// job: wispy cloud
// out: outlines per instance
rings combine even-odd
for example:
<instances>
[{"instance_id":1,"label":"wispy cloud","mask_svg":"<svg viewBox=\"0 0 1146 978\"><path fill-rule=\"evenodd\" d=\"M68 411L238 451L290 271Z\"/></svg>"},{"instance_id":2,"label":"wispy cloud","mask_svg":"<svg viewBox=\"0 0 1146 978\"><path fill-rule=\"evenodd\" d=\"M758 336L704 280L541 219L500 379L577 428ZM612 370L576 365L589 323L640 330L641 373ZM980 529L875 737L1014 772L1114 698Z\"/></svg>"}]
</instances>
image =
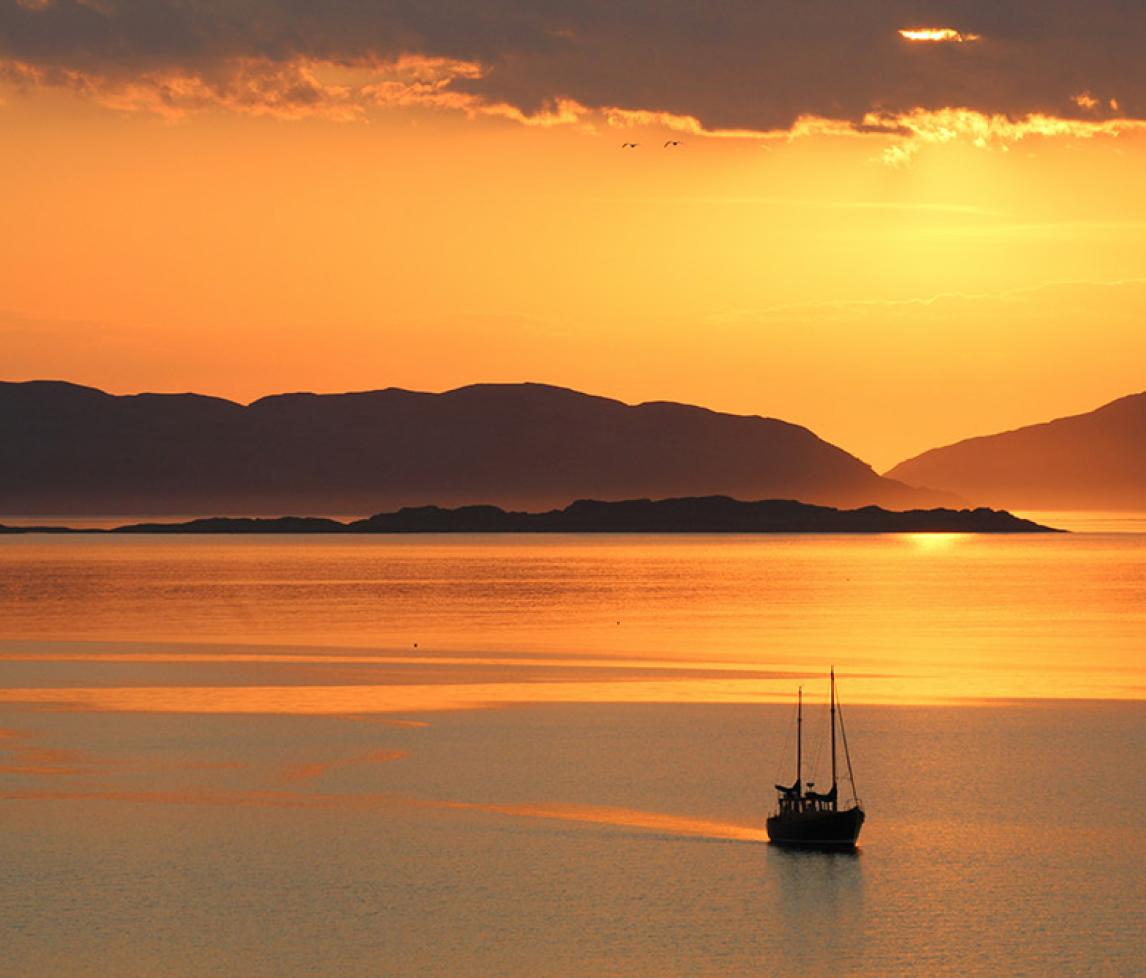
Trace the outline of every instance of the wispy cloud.
<instances>
[{"instance_id":1,"label":"wispy cloud","mask_svg":"<svg viewBox=\"0 0 1146 978\"><path fill-rule=\"evenodd\" d=\"M929 144L939 144L963 141L981 149L1004 148L1035 138L1067 138L1077 140L1092 140L1099 137L1114 137L1146 130L1146 120L1124 118L1094 119L1079 119L1035 113L1019 118L998 114L988 114L969 108L947 108L939 110L915 109L909 112L892 115L876 114L869 117L873 123L883 121L906 134L907 138L895 141L886 148L881 158L886 164L899 165L909 162L920 149Z\"/></svg>"},{"instance_id":2,"label":"wispy cloud","mask_svg":"<svg viewBox=\"0 0 1146 978\"><path fill-rule=\"evenodd\" d=\"M950 303L968 303L989 302L1016 303L1047 292L1081 289L1110 290L1146 286L1146 276L1110 280L1057 280L1020 288L990 292L945 291L928 295L892 298L872 297L845 298L786 303L754 309L726 310L712 314L709 318L710 323L726 325L760 320L783 319L806 313L842 312L879 309L891 311L928 308Z\"/></svg>"},{"instance_id":3,"label":"wispy cloud","mask_svg":"<svg viewBox=\"0 0 1146 978\"><path fill-rule=\"evenodd\" d=\"M999 211L975 205L935 202L853 201L785 197L704 195L700 196L654 196L605 198L610 201L620 203L638 201L671 205L683 205L694 204L720 206L752 206L800 209L905 213L930 213L990 217L1002 216Z\"/></svg>"}]
</instances>

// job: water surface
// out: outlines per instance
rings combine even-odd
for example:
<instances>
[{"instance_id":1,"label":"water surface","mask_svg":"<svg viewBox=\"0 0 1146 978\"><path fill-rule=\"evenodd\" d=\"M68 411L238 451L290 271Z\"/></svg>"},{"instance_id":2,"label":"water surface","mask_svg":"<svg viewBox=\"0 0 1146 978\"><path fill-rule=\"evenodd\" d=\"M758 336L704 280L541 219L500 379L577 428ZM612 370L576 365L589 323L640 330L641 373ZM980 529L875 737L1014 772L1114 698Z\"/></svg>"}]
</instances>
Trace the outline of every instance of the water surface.
<instances>
[{"instance_id":1,"label":"water surface","mask_svg":"<svg viewBox=\"0 0 1146 978\"><path fill-rule=\"evenodd\" d=\"M1138 925L1146 868L1138 825L1143 806L1146 537L1098 533L1036 538L947 536L826 537L0 538L0 797L5 878L0 916L7 974L495 976L652 975L1135 975L1146 955ZM823 671L836 663L859 793L870 814L858 856L777 852L762 841L773 781L791 778L792 691L801 682L809 699L807 761L821 785L828 776Z\"/></svg>"}]
</instances>

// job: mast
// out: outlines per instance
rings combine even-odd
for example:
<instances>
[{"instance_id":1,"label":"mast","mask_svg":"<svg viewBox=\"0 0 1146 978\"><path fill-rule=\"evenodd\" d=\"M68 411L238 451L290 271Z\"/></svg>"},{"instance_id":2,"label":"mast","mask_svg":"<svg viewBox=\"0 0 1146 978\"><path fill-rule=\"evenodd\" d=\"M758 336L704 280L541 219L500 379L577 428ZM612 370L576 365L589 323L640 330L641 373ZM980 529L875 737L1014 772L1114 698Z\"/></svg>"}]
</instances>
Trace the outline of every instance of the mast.
<instances>
[{"instance_id":1,"label":"mast","mask_svg":"<svg viewBox=\"0 0 1146 978\"><path fill-rule=\"evenodd\" d=\"M802 686L798 686L797 737L797 771L796 788L797 794L802 794Z\"/></svg>"},{"instance_id":2,"label":"mast","mask_svg":"<svg viewBox=\"0 0 1146 978\"><path fill-rule=\"evenodd\" d=\"M834 666L832 666L830 673L830 688L831 752L832 776L831 801L833 811L837 809L837 766L836 743L836 700Z\"/></svg>"}]
</instances>

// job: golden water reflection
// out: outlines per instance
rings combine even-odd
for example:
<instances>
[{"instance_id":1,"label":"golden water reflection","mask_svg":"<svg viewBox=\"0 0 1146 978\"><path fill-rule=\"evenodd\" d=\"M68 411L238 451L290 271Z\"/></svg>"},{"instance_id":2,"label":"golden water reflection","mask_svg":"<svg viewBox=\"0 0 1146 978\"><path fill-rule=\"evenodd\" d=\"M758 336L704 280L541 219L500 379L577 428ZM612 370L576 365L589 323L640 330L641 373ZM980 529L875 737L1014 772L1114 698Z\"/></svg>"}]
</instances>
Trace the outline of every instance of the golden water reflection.
<instances>
[{"instance_id":1,"label":"golden water reflection","mask_svg":"<svg viewBox=\"0 0 1146 978\"><path fill-rule=\"evenodd\" d=\"M1141 637L1146 631L1146 534L1078 534L1030 538L944 534L906 534L864 537L800 536L331 538L22 538L0 541L0 660L7 678L0 702L101 710L203 712L411 712L531 702L755 702L783 700L835 664L846 702L890 703L1009 698L1143 698L1146 687Z\"/></svg>"},{"instance_id":2,"label":"golden water reflection","mask_svg":"<svg viewBox=\"0 0 1146 978\"><path fill-rule=\"evenodd\" d=\"M1134 846L1143 805L1134 746L1142 704L1074 701L1143 699L1146 620L1146 538L1075 535L1032 540L971 537L336 540L0 540L0 803L5 815L3 862L13 881L5 955L24 954L24 974L299 973L374 974L380 961L402 974L586 974L906 974L993 975L1000 941L1023 973L1086 973L1097 945L1121 974L1135 963ZM860 859L789 858L760 844L778 776L791 777L792 693L805 686L805 780L820 783L830 756L824 701L828 665L835 664L867 820ZM867 955L853 967L839 967L843 945ZM497 946L512 956L475 959L475 949ZM336 950L332 960L305 957L317 946Z\"/></svg>"}]
</instances>

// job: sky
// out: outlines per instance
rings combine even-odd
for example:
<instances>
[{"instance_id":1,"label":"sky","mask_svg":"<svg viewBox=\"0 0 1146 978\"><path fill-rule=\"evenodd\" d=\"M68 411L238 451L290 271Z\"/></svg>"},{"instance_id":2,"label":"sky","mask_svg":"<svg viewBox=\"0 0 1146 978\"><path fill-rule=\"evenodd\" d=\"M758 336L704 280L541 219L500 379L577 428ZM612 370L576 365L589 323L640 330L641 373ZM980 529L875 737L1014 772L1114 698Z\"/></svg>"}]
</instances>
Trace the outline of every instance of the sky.
<instances>
[{"instance_id":1,"label":"sky","mask_svg":"<svg viewBox=\"0 0 1146 978\"><path fill-rule=\"evenodd\" d=\"M0 0L0 379L60 378L120 393L193 390L245 401L281 390L448 389L474 382L536 380L634 401L676 400L801 423L881 469L935 445L1084 410L1146 387L1146 194L1141 177L1146 160L1146 6L1126 0L787 2L396 2L259 0Z\"/></svg>"}]
</instances>

